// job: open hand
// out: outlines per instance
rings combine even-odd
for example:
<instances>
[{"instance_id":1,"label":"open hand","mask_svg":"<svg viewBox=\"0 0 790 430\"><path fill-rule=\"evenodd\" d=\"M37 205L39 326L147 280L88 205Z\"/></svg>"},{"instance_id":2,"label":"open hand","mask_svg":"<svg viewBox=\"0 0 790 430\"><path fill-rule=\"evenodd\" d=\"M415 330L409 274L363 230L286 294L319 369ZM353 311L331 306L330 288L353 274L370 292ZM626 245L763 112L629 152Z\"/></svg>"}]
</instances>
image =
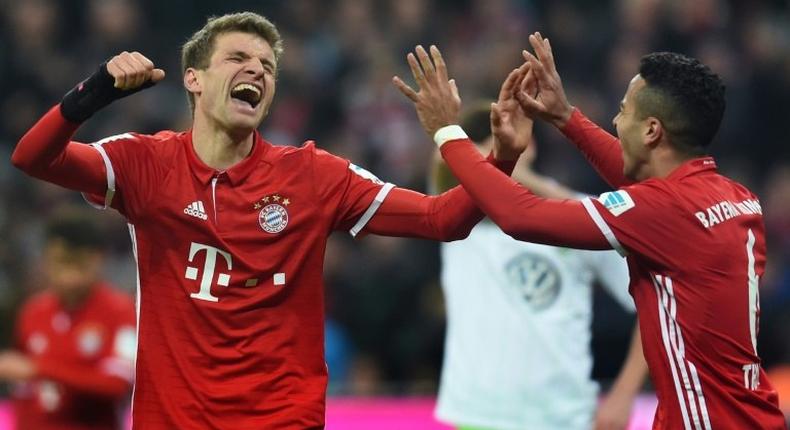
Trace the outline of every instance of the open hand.
<instances>
[{"instance_id":1,"label":"open hand","mask_svg":"<svg viewBox=\"0 0 790 430\"><path fill-rule=\"evenodd\" d=\"M420 91L416 91L406 84L397 75L393 79L393 83L404 95L414 102L418 117L423 127L432 139L436 131L445 126L458 123L461 106L461 100L454 80L449 80L446 66L439 49L434 46L430 47L430 57L422 46L416 46L415 53L408 53L407 58L411 71Z\"/></svg>"},{"instance_id":2,"label":"open hand","mask_svg":"<svg viewBox=\"0 0 790 430\"><path fill-rule=\"evenodd\" d=\"M522 53L532 72L531 78L522 80L521 90L516 93L516 97L527 115L533 118L539 117L551 123L559 128L563 128L570 118L573 108L569 103L563 89L561 80L555 66L553 55L549 41L537 32L529 36L529 40L535 52L535 56L525 49ZM534 86L537 90L533 95L527 90L527 86Z\"/></svg>"},{"instance_id":3,"label":"open hand","mask_svg":"<svg viewBox=\"0 0 790 430\"><path fill-rule=\"evenodd\" d=\"M529 63L525 64L511 72L503 83L496 103L491 104L491 129L494 136L494 145L495 157L499 160L515 160L530 144L532 137L533 120L526 116L515 96L521 82L531 74Z\"/></svg>"}]
</instances>

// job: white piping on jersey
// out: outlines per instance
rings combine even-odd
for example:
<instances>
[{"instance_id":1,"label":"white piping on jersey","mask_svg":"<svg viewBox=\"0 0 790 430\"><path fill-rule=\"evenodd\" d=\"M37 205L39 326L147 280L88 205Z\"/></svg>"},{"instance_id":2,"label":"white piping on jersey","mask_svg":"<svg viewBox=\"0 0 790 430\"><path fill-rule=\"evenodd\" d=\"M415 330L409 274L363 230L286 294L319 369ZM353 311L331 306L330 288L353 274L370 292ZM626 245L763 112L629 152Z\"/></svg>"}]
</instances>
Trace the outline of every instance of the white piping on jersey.
<instances>
[{"instance_id":1,"label":"white piping on jersey","mask_svg":"<svg viewBox=\"0 0 790 430\"><path fill-rule=\"evenodd\" d=\"M747 238L746 249L748 260L748 280L749 302L749 311L750 333L755 355L757 355L756 340L757 333L756 332L756 320L757 322L756 314L758 310L759 303L758 296L759 292L758 287L759 283L759 279L755 271L755 257L754 252L755 236L752 230L749 228Z\"/></svg>"},{"instance_id":2,"label":"white piping on jersey","mask_svg":"<svg viewBox=\"0 0 790 430\"><path fill-rule=\"evenodd\" d=\"M214 220L215 224L217 223L217 219L216 198L216 190L217 176L212 177L212 203L214 215Z\"/></svg>"},{"instance_id":3,"label":"white piping on jersey","mask_svg":"<svg viewBox=\"0 0 790 430\"><path fill-rule=\"evenodd\" d=\"M370 205L357 222L349 232L354 237L361 231L374 215L388 194L395 185L387 182L379 191Z\"/></svg>"},{"instance_id":4,"label":"white piping on jersey","mask_svg":"<svg viewBox=\"0 0 790 430\"><path fill-rule=\"evenodd\" d=\"M139 261L137 244L135 228L133 224L127 223L131 239L133 255L135 260L136 278L136 296L135 300L136 316L136 327L135 325L137 343L133 361L134 375L134 382L132 386L132 392L130 410L130 428L134 428L133 421L134 414L133 412L135 400L137 365L137 355L138 355L141 342L139 340L140 315L141 301L141 289L139 269Z\"/></svg>"},{"instance_id":5,"label":"white piping on jersey","mask_svg":"<svg viewBox=\"0 0 790 430\"><path fill-rule=\"evenodd\" d=\"M670 366L682 416L685 430L691 430L692 426L689 420L689 409L693 418L694 429L703 430L703 423L705 430L711 430L711 425L702 388L695 365L689 361L685 359L685 347L680 327L677 321L677 305L673 290L671 278L655 274L652 279L657 294L658 314L664 347ZM691 382L688 375L687 364L691 374ZM681 387L680 378L684 386ZM702 424L700 420L700 413L702 417ZM680 377L678 373L678 367L680 371ZM699 404L699 414L697 404Z\"/></svg>"},{"instance_id":6,"label":"white piping on jersey","mask_svg":"<svg viewBox=\"0 0 790 430\"><path fill-rule=\"evenodd\" d=\"M596 225L610 244L621 256L625 257L629 254L622 246L617 239L611 229L602 217L595 206L591 199L588 197L581 200L581 202Z\"/></svg>"},{"instance_id":7,"label":"white piping on jersey","mask_svg":"<svg viewBox=\"0 0 790 430\"><path fill-rule=\"evenodd\" d=\"M105 150L100 146L103 144L110 141L133 137L129 133L116 136L110 137L90 145L96 149L101 156L105 166L107 179L107 189L105 195L103 206L93 203L83 192L82 194L86 201L92 206L98 209L105 209L111 205L115 192L115 176L112 164Z\"/></svg>"}]
</instances>

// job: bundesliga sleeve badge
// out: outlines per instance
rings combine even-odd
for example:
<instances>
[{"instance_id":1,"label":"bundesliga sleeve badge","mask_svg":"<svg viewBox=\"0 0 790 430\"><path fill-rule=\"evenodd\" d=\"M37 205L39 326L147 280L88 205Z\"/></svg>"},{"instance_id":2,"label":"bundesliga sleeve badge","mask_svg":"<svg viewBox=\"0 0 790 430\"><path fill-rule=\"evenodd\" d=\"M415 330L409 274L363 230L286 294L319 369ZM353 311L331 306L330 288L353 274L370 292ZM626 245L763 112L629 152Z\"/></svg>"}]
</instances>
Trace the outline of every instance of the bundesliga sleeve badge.
<instances>
[{"instance_id":1,"label":"bundesliga sleeve badge","mask_svg":"<svg viewBox=\"0 0 790 430\"><path fill-rule=\"evenodd\" d=\"M275 234L284 230L288 224L289 218L288 212L286 208L290 203L290 199L276 195L267 196L254 204L254 209L260 209L258 217L258 221L261 228L268 233Z\"/></svg>"},{"instance_id":2,"label":"bundesliga sleeve badge","mask_svg":"<svg viewBox=\"0 0 790 430\"><path fill-rule=\"evenodd\" d=\"M606 192L600 195L600 196L597 200L605 206L614 216L618 216L635 207L635 203L629 194L624 189L612 192Z\"/></svg>"}]
</instances>

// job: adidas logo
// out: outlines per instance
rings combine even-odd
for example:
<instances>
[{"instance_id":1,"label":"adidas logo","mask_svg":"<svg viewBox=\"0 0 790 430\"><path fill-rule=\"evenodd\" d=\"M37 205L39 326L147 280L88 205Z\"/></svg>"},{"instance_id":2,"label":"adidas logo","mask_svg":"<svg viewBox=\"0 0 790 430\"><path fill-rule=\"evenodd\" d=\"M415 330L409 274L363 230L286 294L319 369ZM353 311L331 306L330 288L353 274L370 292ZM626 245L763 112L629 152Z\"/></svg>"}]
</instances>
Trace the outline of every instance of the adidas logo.
<instances>
[{"instance_id":1,"label":"adidas logo","mask_svg":"<svg viewBox=\"0 0 790 430\"><path fill-rule=\"evenodd\" d=\"M183 211L186 214L203 220L207 220L207 215L205 211L204 206L202 201L195 201L188 205Z\"/></svg>"}]
</instances>

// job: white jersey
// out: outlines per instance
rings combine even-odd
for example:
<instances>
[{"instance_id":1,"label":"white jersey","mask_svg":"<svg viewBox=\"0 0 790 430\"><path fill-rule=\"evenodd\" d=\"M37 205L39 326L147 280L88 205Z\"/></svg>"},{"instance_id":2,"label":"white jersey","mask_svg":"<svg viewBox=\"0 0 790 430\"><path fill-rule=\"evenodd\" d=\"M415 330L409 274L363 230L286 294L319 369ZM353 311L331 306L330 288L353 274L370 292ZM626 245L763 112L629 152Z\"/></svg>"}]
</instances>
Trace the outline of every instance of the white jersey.
<instances>
[{"instance_id":1,"label":"white jersey","mask_svg":"<svg viewBox=\"0 0 790 430\"><path fill-rule=\"evenodd\" d=\"M590 349L592 310L592 284L597 279L621 305L633 312L634 304L628 293L628 270L625 260L614 251L592 251L576 250L516 241L486 220L474 228L467 239L442 245L442 282L447 306L447 335L436 416L442 421L453 424L508 430L590 429L596 405L598 386L591 378L592 356Z\"/></svg>"}]
</instances>

